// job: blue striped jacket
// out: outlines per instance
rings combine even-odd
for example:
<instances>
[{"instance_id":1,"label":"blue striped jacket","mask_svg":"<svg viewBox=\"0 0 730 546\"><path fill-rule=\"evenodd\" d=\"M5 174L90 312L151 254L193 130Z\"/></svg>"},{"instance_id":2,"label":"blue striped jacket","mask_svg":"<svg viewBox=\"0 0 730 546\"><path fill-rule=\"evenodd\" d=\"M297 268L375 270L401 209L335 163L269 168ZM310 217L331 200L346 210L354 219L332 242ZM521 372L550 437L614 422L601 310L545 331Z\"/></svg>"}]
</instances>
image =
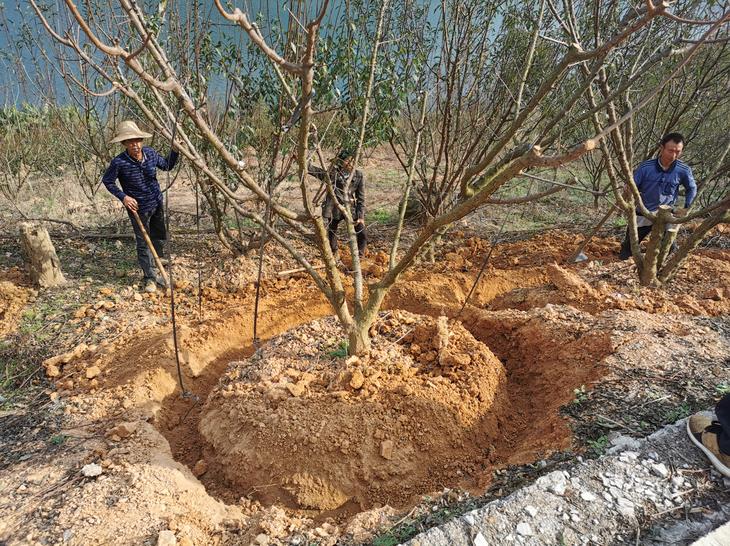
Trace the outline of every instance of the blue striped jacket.
<instances>
[{"instance_id":1,"label":"blue striped jacket","mask_svg":"<svg viewBox=\"0 0 730 546\"><path fill-rule=\"evenodd\" d=\"M122 201L127 194L138 202L140 212L145 213L154 210L162 201L162 195L156 172L158 168L167 171L172 170L177 162L179 154L176 150L171 151L167 158L162 157L157 151L150 147L143 147L143 158L141 162L132 158L126 151L120 154L113 159L103 176L102 181L110 193ZM121 191L116 182L117 178L121 185Z\"/></svg>"},{"instance_id":2,"label":"blue striped jacket","mask_svg":"<svg viewBox=\"0 0 730 546\"><path fill-rule=\"evenodd\" d=\"M685 188L685 208L690 206L697 192L697 186L691 168L683 161L675 160L666 172L661 166L658 157L641 163L634 172L634 179L645 207L652 212L657 211L660 205L667 205L674 206L677 200L680 184Z\"/></svg>"}]
</instances>

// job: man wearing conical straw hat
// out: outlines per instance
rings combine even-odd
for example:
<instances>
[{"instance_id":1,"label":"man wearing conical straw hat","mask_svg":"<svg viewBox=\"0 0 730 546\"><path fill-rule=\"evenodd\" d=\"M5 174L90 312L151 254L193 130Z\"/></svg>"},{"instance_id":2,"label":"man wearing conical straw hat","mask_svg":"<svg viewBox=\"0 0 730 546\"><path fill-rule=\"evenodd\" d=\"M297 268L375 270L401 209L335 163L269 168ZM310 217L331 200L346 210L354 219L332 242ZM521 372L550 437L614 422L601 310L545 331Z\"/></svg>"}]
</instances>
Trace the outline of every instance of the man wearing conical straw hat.
<instances>
[{"instance_id":1,"label":"man wearing conical straw hat","mask_svg":"<svg viewBox=\"0 0 730 546\"><path fill-rule=\"evenodd\" d=\"M135 235L138 261L144 275L144 289L148 292L155 292L157 284L164 285L164 280L157 273L153 264L153 260L142 233L132 213L136 211L150 237L157 254L162 258L166 233L162 194L157 177L157 168L167 171L174 169L179 153L173 148L167 158L162 157L156 150L142 144L144 138L150 138L151 134L141 131L133 121L126 120L119 123L115 136L109 143L121 143L126 150L114 158L101 179L108 190L123 203L127 210ZM118 179L122 189L115 183Z\"/></svg>"}]
</instances>

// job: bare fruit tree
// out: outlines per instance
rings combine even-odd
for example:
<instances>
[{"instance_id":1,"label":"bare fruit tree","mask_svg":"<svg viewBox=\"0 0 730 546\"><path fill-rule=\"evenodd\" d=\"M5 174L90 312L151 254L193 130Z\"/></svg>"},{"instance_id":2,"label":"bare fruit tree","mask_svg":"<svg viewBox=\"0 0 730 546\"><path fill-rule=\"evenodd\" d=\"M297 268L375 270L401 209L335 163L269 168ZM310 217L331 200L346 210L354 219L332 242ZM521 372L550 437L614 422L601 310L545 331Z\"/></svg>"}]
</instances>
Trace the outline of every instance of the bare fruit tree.
<instances>
[{"instance_id":1,"label":"bare fruit tree","mask_svg":"<svg viewBox=\"0 0 730 546\"><path fill-rule=\"evenodd\" d=\"M701 29L694 38L665 32L659 36L662 47L653 48L645 47L633 60L623 82L603 68L598 74L598 92L587 97L595 129L600 132L607 124L615 126L609 137L601 142L603 157L611 158L605 164L615 202L626 218L633 259L642 285L661 285L674 277L689 254L717 224L730 221L730 190L727 178L727 157L730 150L730 141L714 119L728 119L728 102L724 89L728 83L727 14L719 19L691 20L676 18ZM695 203L704 203L703 207L675 214L671 206L661 206L655 211L649 211L644 205L633 177L632 164L656 155L660 137L670 131L685 127L688 139L698 141L695 161L700 179L700 195L705 194L706 199L697 199ZM683 56L708 42L717 46L705 48L694 65L665 66L656 74L646 73L645 66L659 59ZM672 75L672 84L662 86L651 106L634 118L617 125L618 111L632 108L635 101L649 102L644 98L657 83L657 79L665 80ZM645 253L640 250L637 229L637 213L652 221L652 227ZM677 236L677 230L667 230L670 224L688 227L688 235L670 256L670 250ZM603 105L604 118L598 115L598 101ZM707 181L716 182L709 187Z\"/></svg>"},{"instance_id":2,"label":"bare fruit tree","mask_svg":"<svg viewBox=\"0 0 730 546\"><path fill-rule=\"evenodd\" d=\"M434 236L489 202L500 188L528 171L557 168L577 160L617 133L665 87L727 20L727 13L717 13L701 33L694 30L700 27L673 14L668 3L644 2L639 8L626 2L562 2L559 6L551 0L529 5L515 1L494 3L445 1L435 19L427 4L378 2L351 2L336 24L345 33L321 33L330 9L328 0L304 8L302 2L292 2L286 39L277 46L261 23L239 8L230 9L215 0L222 19L237 26L253 48L270 62L260 74L275 74L276 80L265 79L278 93L267 164L251 168L234 142L224 138L209 113L214 106L204 93L194 92L189 73L185 77L165 46L163 13L146 14L133 0L121 0L113 6L113 25L94 11L94 4L64 0L71 22L61 29L63 18L48 19L34 1L30 0L48 33L107 83L108 91L125 95L161 136L172 141L199 174L203 191L215 191L237 214L258 224L265 235L284 247L309 274L330 303L348 336L350 354L358 354L370 348L370 328L388 291ZM391 126L392 140L408 175L398 216L402 227L408 191L415 182L428 214L413 240L400 250L398 235L393 240L388 269L378 281L365 285L358 255L353 218L347 207L339 206L346 223L353 263L352 293L338 268L328 243L326 229L307 175L310 157L322 160L328 108L332 106L332 94L315 91L323 80L336 87L357 79L357 95L349 88L349 103L338 108L349 111L350 135L357 165L375 124L401 113ZM655 28L689 28L697 43L664 60L675 67L647 96L597 124L587 138L575 138L578 126L590 126L596 116L575 113L600 86L603 73L647 39ZM287 177L292 149L296 151L295 185L299 206L292 207L275 188ZM294 236L312 240L324 268L324 274L292 244ZM358 32L367 38L356 48L336 42ZM595 112L615 110L610 95L595 104ZM694 19L703 10L691 3L682 15ZM333 50L342 51L339 64L325 62ZM327 180L324 189L334 199L333 183ZM231 180L245 189L245 194L231 190ZM342 74L328 74L334 65L343 67ZM356 27L353 14L359 6L361 16ZM237 78L234 66L229 79Z\"/></svg>"}]
</instances>

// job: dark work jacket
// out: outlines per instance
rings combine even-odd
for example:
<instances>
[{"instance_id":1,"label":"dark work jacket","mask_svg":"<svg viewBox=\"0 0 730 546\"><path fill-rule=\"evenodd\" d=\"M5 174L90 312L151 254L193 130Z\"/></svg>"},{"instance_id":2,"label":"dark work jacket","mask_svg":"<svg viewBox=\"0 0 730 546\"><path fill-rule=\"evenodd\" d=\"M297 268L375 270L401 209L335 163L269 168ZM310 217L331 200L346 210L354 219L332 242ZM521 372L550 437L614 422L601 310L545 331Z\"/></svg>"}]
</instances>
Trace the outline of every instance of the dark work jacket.
<instances>
[{"instance_id":1,"label":"dark work jacket","mask_svg":"<svg viewBox=\"0 0 730 546\"><path fill-rule=\"evenodd\" d=\"M125 151L114 158L104 174L102 180L109 192L122 201L127 194L138 202L140 212L149 212L156 209L162 201L162 195L157 176L157 169L168 171L173 169L180 154L176 151L171 151L167 158L163 157L153 148L145 146L142 150L143 154L143 161L136 161ZM115 184L118 179L122 190Z\"/></svg>"},{"instance_id":2,"label":"dark work jacket","mask_svg":"<svg viewBox=\"0 0 730 546\"><path fill-rule=\"evenodd\" d=\"M352 212L353 220L364 219L365 206L364 183L362 172L356 169L350 185L348 200L344 196L344 188L350 173L346 172L335 167L332 167L329 172L330 179L333 184L334 192L339 202L345 207L349 206ZM341 220L342 216L339 210L335 205L328 192L322 207L322 214L323 218L331 218L337 220ZM325 182L327 181L327 171L311 165L308 170L309 174Z\"/></svg>"}]
</instances>

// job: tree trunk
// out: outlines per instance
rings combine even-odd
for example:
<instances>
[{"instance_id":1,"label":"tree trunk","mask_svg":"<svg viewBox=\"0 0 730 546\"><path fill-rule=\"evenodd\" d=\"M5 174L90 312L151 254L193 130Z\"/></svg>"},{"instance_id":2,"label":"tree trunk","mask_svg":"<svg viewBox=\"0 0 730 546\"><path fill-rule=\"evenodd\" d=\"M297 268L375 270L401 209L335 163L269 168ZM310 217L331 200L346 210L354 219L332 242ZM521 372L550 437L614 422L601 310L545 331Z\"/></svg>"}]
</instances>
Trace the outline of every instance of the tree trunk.
<instances>
[{"instance_id":1,"label":"tree trunk","mask_svg":"<svg viewBox=\"0 0 730 546\"><path fill-rule=\"evenodd\" d=\"M688 240L680 246L678 250L669 257L658 274L658 278L662 283L666 283L674 277L683 263L691 252L697 247L710 230L720 223L726 223L730 222L730 212L724 207L717 210L703 221L701 225L692 232Z\"/></svg>"},{"instance_id":2,"label":"tree trunk","mask_svg":"<svg viewBox=\"0 0 730 546\"><path fill-rule=\"evenodd\" d=\"M369 351L371 345L370 341L369 332L370 323L365 324L365 321L356 321L351 327L348 336L348 354L353 355L361 355Z\"/></svg>"},{"instance_id":3,"label":"tree trunk","mask_svg":"<svg viewBox=\"0 0 730 546\"><path fill-rule=\"evenodd\" d=\"M677 231L665 231L664 235L657 260L657 270L660 271L669 254L673 243L675 242L677 235Z\"/></svg>"},{"instance_id":4,"label":"tree trunk","mask_svg":"<svg viewBox=\"0 0 730 546\"><path fill-rule=\"evenodd\" d=\"M657 277L658 265L658 260L665 236L665 228L671 215L671 208L665 205L661 205L658 210L653 224L645 254L643 260L643 267L640 274L640 281L642 286L655 286L659 284Z\"/></svg>"},{"instance_id":5,"label":"tree trunk","mask_svg":"<svg viewBox=\"0 0 730 546\"><path fill-rule=\"evenodd\" d=\"M66 281L60 267L60 262L47 230L41 226L23 223L19 226L21 246L29 274L33 283L43 288L54 287L65 283Z\"/></svg>"},{"instance_id":6,"label":"tree trunk","mask_svg":"<svg viewBox=\"0 0 730 546\"><path fill-rule=\"evenodd\" d=\"M377 317L383 300L389 289L386 287L371 287L367 305L358 312L356 314L353 321L348 328L348 353L351 355L361 355L369 350L371 345L369 332L370 328Z\"/></svg>"}]
</instances>

